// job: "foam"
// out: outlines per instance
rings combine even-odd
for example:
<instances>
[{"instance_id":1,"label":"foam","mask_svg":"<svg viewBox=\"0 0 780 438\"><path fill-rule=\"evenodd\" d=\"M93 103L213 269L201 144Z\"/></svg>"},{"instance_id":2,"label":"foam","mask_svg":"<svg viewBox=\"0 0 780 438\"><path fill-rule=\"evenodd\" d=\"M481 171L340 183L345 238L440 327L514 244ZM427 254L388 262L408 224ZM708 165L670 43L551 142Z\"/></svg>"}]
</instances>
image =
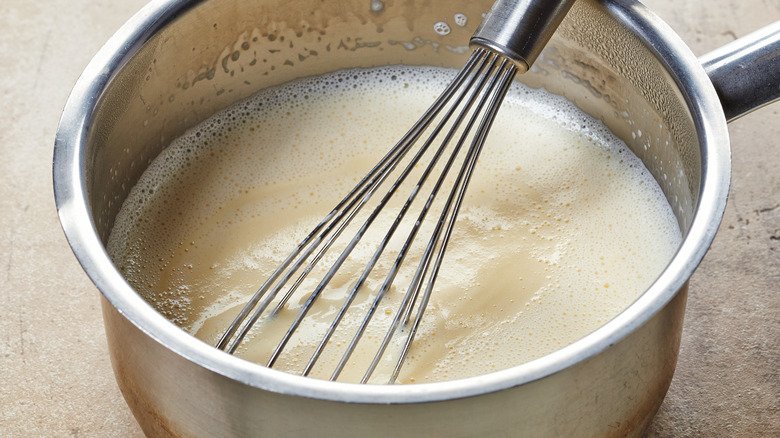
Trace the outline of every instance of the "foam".
<instances>
[{"instance_id":1,"label":"foam","mask_svg":"<svg viewBox=\"0 0 780 438\"><path fill-rule=\"evenodd\" d=\"M665 267L681 240L677 222L658 185L637 158L610 131L563 98L516 84L511 88L488 139L458 223L444 270L400 381L408 383L459 378L506 368L541 356L573 342L614 317L638 297ZM150 165L124 204L108 243L109 252L130 283L166 317L212 345L247 296L254 292L266 275L392 143L402 136L453 76L453 70L399 66L376 69L343 71L271 88L214 116L176 140ZM299 369L309 347L306 339L298 339L286 367ZM397 289L377 317L387 320L402 292ZM249 346L238 354L262 362L262 348ZM324 316L302 330L313 332L326 323ZM348 342L349 335L337 335L331 343L338 346ZM325 308L338 301L336 295L325 297ZM369 299L359 298L358 309L365 309ZM349 284L350 275L337 280Z\"/></svg>"}]
</instances>

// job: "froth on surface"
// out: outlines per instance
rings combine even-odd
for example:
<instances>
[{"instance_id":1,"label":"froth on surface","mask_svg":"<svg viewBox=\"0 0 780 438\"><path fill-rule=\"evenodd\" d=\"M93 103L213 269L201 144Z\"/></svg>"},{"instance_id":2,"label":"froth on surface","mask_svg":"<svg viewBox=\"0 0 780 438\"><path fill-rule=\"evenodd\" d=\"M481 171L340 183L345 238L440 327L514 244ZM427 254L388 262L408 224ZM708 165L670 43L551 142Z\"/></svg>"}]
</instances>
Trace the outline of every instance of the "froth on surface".
<instances>
[{"instance_id":1,"label":"froth on surface","mask_svg":"<svg viewBox=\"0 0 780 438\"><path fill-rule=\"evenodd\" d=\"M399 380L404 383L450 380L508 368L552 352L595 330L633 302L664 269L680 242L680 231L665 197L640 161L610 132L562 98L515 84L504 102L477 167L434 294ZM153 162L125 202L109 241L109 254L136 290L164 315L185 330L213 345L241 306L302 237L418 118L451 78L451 70L402 66L377 69L342 71L269 89L216 115L179 138ZM277 367L299 373L318 336L362 265L350 262L336 280L336 290L325 295ZM289 323L303 298L297 295L280 317L254 332L236 354L263 363L272 347L270 340ZM380 325L390 319L407 283L403 274L377 315ZM356 314L363 314L382 278L373 276L354 304ZM325 355L312 375L326 378L340 354ZM327 348L342 350L352 334L336 334ZM383 330L369 331L367 343L376 343ZM359 353L352 361L360 368L367 359ZM356 379L345 370L346 381Z\"/></svg>"}]
</instances>

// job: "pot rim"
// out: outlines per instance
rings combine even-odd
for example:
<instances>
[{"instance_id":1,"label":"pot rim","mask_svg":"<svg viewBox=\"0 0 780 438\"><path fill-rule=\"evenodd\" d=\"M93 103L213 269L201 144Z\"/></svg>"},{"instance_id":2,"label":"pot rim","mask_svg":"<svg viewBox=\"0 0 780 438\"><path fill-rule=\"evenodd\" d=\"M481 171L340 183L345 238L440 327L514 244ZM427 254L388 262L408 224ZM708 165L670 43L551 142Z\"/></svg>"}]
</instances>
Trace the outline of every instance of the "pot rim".
<instances>
[{"instance_id":1,"label":"pot rim","mask_svg":"<svg viewBox=\"0 0 780 438\"><path fill-rule=\"evenodd\" d=\"M158 30L199 2L183 0L155 0L145 6L114 34L91 61L77 82L65 106L56 135L53 163L53 173L55 200L62 227L74 253L85 271L112 306L140 330L170 350L211 371L252 387L283 394L343 402L381 404L420 403L475 396L526 384L556 373L597 354L624 338L662 309L684 286L702 259L714 237L725 209L730 176L730 151L726 122L719 99L706 73L690 50L669 26L642 4L634 0L606 0L602 2L607 11L635 33L663 63L686 100L702 149L701 193L688 234L670 263L652 286L630 306L608 323L576 342L539 359L504 370L480 376L444 382L403 385L363 385L323 381L289 374L246 361L220 351L184 332L157 312L131 288L112 263L102 244L89 212L84 163L88 134L96 106L114 76Z\"/></svg>"}]
</instances>

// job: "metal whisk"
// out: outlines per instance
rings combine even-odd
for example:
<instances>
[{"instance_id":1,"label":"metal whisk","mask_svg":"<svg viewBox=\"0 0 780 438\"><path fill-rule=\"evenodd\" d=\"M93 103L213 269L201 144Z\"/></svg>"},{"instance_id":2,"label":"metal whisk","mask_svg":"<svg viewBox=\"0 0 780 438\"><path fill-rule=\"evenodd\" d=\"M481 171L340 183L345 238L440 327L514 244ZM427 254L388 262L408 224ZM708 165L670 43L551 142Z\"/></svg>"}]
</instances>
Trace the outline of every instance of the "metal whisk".
<instances>
[{"instance_id":1,"label":"metal whisk","mask_svg":"<svg viewBox=\"0 0 780 438\"><path fill-rule=\"evenodd\" d=\"M304 377L310 373L369 277L376 274L379 259L388 251L391 240L428 182L433 182L427 197L420 196L422 205L416 219L410 225L380 287L331 376L330 380L336 380L354 352L381 303L391 288L426 219L430 221L433 230L396 312L360 383L366 383L373 374L394 337L401 336L402 341L388 383L394 383L404 362L428 304L456 219L482 147L502 101L517 73L527 71L571 6L573 0L498 0L470 40L474 50L467 63L447 88L412 128L309 234L269 277L247 303L220 339L216 347L233 354L260 318L270 319L278 314L329 251L342 250L305 299L294 321L271 354L266 366L274 365L314 304L381 214L386 213L394 197L402 196L399 189L417 169L419 176L399 208L355 283L348 290L343 303L301 373ZM351 238L339 238L358 216L362 220ZM435 200L446 184L451 187L444 204ZM427 219L435 204L439 213L438 220ZM372 204L373 195L383 191L384 195Z\"/></svg>"}]
</instances>

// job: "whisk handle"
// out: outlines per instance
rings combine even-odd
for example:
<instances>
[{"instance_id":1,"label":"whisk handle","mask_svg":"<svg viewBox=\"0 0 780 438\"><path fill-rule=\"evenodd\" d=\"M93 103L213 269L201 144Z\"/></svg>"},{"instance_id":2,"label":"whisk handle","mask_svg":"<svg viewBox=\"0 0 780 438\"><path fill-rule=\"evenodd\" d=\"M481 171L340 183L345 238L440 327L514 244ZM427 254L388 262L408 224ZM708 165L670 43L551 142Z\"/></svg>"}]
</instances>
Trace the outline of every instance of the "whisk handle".
<instances>
[{"instance_id":1,"label":"whisk handle","mask_svg":"<svg viewBox=\"0 0 780 438\"><path fill-rule=\"evenodd\" d=\"M575 0L497 0L485 17L470 40L470 45L483 47L499 53L514 61L518 68L520 73L527 71L538 56L557 28Z\"/></svg>"}]
</instances>

